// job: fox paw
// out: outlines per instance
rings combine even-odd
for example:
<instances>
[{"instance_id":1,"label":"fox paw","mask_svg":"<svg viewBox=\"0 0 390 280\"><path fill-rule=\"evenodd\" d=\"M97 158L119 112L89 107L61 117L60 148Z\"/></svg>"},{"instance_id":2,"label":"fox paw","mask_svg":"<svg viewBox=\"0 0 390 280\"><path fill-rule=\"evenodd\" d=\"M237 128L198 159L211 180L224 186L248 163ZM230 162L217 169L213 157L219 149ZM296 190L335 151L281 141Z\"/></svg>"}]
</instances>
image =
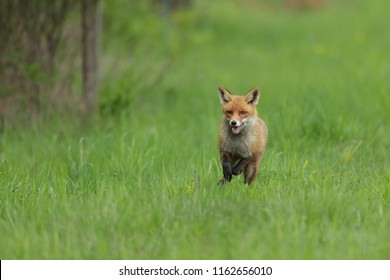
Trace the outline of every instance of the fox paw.
<instances>
[{"instance_id":1,"label":"fox paw","mask_svg":"<svg viewBox=\"0 0 390 280\"><path fill-rule=\"evenodd\" d=\"M218 184L220 186L224 186L228 181L224 178L220 180L219 179Z\"/></svg>"},{"instance_id":2,"label":"fox paw","mask_svg":"<svg viewBox=\"0 0 390 280\"><path fill-rule=\"evenodd\" d=\"M242 169L237 169L233 168L232 173L232 174L236 176L241 174L242 173Z\"/></svg>"}]
</instances>

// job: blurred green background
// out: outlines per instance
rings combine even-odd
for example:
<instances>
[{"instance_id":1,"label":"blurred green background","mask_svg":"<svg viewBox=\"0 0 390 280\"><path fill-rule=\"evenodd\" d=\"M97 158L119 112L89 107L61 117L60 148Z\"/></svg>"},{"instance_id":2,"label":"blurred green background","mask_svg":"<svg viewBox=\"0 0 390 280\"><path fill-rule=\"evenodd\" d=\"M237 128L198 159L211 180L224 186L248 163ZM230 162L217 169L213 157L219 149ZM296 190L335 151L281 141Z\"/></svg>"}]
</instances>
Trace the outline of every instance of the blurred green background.
<instances>
[{"instance_id":1,"label":"blurred green background","mask_svg":"<svg viewBox=\"0 0 390 280\"><path fill-rule=\"evenodd\" d=\"M390 140L390 48L389 1L256 0L66 1L2 1L0 8L1 44L0 81L0 259L390 259L390 177L389 162ZM241 177L234 178L224 189L215 184L222 177L217 142L221 113L217 91L219 83L234 93L243 94L258 85L262 95L257 109L269 128L269 141L258 177L251 187L245 186ZM83 68L86 60L92 67Z\"/></svg>"}]
</instances>

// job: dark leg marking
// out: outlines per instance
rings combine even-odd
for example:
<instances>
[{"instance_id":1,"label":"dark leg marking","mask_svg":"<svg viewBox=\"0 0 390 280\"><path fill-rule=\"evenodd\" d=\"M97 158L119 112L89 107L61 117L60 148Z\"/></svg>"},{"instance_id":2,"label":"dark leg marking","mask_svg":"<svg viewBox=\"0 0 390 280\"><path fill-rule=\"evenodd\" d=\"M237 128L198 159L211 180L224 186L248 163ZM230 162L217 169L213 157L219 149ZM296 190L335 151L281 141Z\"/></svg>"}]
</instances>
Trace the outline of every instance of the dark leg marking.
<instances>
[{"instance_id":1,"label":"dark leg marking","mask_svg":"<svg viewBox=\"0 0 390 280\"><path fill-rule=\"evenodd\" d=\"M235 165L232 170L232 174L235 175L239 175L251 160L251 158L241 158Z\"/></svg>"},{"instance_id":2,"label":"dark leg marking","mask_svg":"<svg viewBox=\"0 0 390 280\"><path fill-rule=\"evenodd\" d=\"M230 156L226 153L222 153L221 155L223 174L223 179L220 180L218 184L221 185L225 184L226 182L230 182L232 178L232 160Z\"/></svg>"}]
</instances>

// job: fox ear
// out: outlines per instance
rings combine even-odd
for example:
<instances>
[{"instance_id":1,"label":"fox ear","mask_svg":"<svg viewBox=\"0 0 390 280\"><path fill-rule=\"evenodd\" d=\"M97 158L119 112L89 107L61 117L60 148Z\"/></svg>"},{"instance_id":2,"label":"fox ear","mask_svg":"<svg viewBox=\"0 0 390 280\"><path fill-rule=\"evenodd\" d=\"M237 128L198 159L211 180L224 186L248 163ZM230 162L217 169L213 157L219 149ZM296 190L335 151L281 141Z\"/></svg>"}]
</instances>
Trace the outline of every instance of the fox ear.
<instances>
[{"instance_id":1,"label":"fox ear","mask_svg":"<svg viewBox=\"0 0 390 280\"><path fill-rule=\"evenodd\" d=\"M223 105L231 101L232 100L230 92L223 86L221 84L218 88L219 94L220 103Z\"/></svg>"},{"instance_id":2,"label":"fox ear","mask_svg":"<svg viewBox=\"0 0 390 280\"><path fill-rule=\"evenodd\" d=\"M244 97L245 101L249 104L256 105L258 104L258 102L260 95L260 90L256 87L249 91Z\"/></svg>"}]
</instances>

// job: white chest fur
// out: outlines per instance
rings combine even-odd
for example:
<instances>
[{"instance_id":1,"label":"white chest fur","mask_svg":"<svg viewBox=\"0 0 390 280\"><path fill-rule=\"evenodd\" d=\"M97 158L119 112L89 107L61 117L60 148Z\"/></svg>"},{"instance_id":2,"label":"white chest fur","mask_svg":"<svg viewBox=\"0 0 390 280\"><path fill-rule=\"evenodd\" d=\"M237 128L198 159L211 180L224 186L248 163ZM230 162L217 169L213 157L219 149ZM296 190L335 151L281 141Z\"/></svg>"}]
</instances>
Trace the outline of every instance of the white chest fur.
<instances>
[{"instance_id":1,"label":"white chest fur","mask_svg":"<svg viewBox=\"0 0 390 280\"><path fill-rule=\"evenodd\" d=\"M247 158L252 156L252 150L251 148L255 140L255 135L251 132L250 125L246 127L238 134L232 134L230 126L226 125L225 124L222 135L222 150L234 156L242 158Z\"/></svg>"}]
</instances>

